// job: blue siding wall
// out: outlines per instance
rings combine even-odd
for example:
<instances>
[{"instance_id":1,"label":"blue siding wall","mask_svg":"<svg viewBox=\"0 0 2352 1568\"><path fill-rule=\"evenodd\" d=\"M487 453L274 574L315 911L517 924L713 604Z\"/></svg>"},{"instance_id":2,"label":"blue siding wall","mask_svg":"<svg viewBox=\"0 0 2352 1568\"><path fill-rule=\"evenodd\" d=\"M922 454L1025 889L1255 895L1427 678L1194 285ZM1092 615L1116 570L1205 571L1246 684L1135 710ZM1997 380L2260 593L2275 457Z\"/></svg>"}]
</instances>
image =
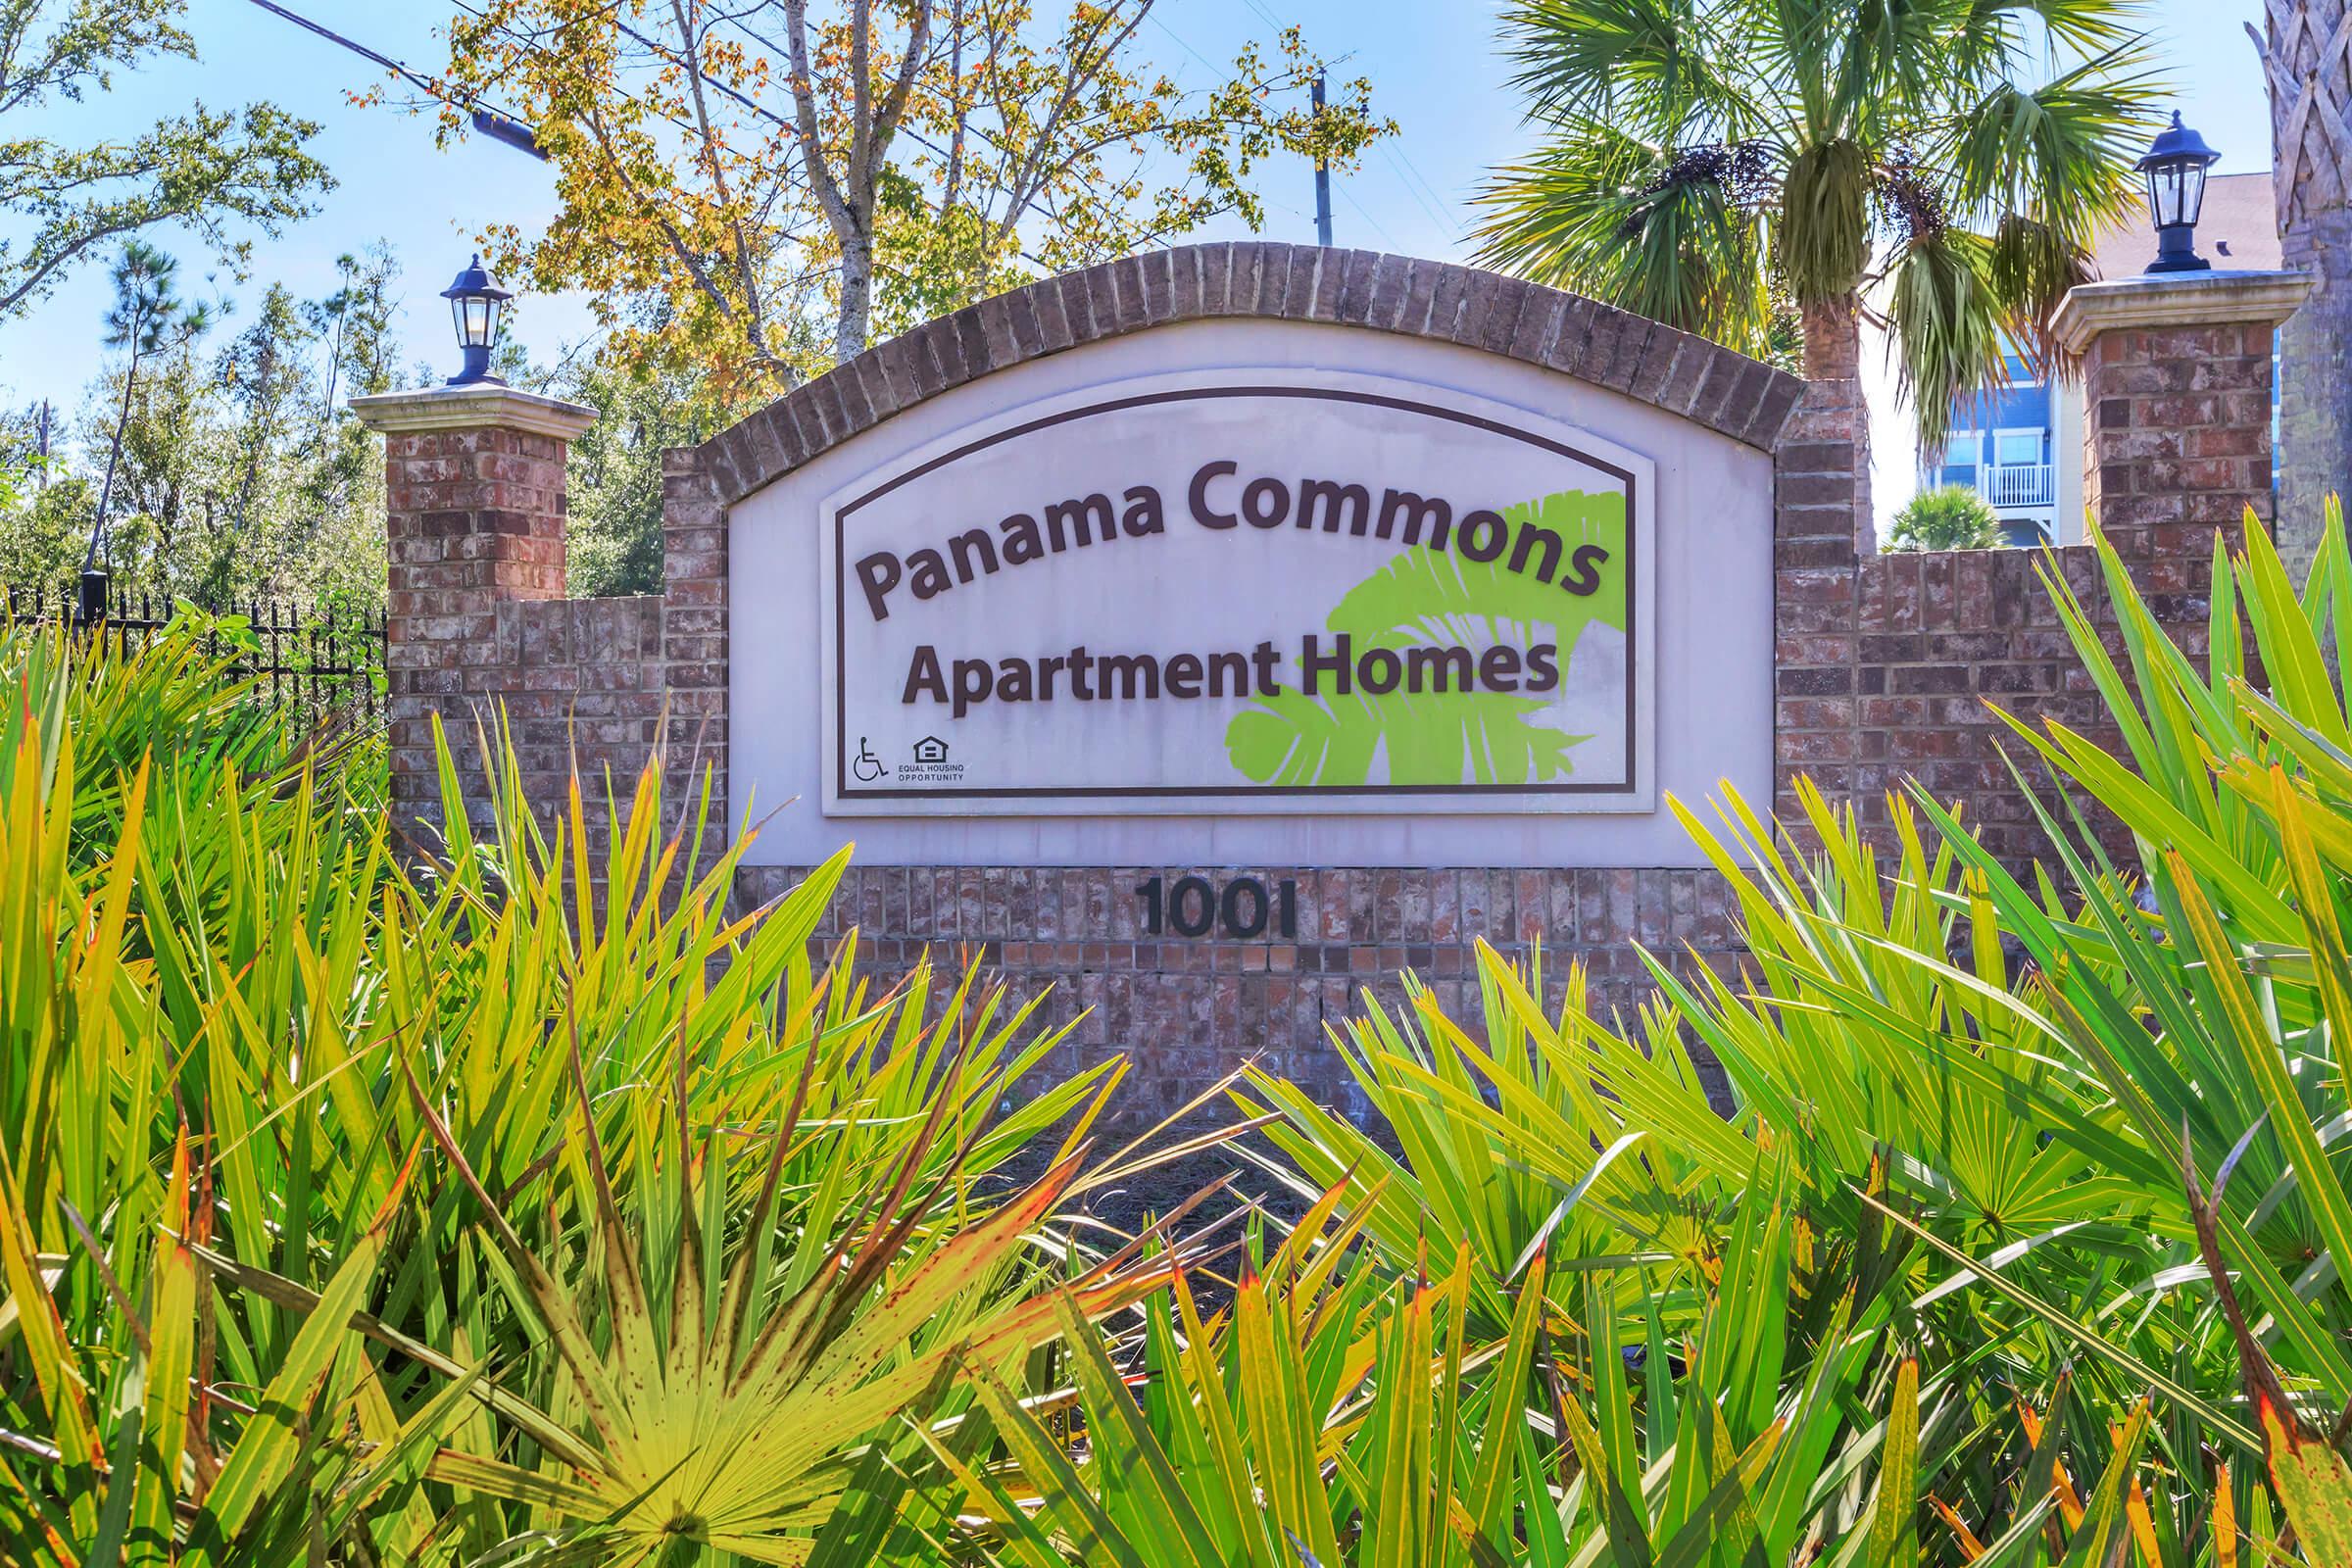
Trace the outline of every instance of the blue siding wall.
<instances>
[{"instance_id":1,"label":"blue siding wall","mask_svg":"<svg viewBox=\"0 0 2352 1568\"><path fill-rule=\"evenodd\" d=\"M2006 388L1986 399L1983 405L1984 411L1975 422L1986 427L2048 429L2051 410L2050 390L2045 383L2035 383Z\"/></svg>"},{"instance_id":2,"label":"blue siding wall","mask_svg":"<svg viewBox=\"0 0 2352 1568\"><path fill-rule=\"evenodd\" d=\"M2038 462L2051 462L2051 437L2052 394L2046 382L2015 382L1979 399L1966 401L1953 408L1952 424L1974 432L1974 454L1978 466L1993 464L1995 430L2037 430L2043 435ZM1948 464L1935 474L1937 483L1971 483L1975 478L1975 467L1962 464ZM2024 375L2022 365L2012 365L2013 375Z\"/></svg>"}]
</instances>

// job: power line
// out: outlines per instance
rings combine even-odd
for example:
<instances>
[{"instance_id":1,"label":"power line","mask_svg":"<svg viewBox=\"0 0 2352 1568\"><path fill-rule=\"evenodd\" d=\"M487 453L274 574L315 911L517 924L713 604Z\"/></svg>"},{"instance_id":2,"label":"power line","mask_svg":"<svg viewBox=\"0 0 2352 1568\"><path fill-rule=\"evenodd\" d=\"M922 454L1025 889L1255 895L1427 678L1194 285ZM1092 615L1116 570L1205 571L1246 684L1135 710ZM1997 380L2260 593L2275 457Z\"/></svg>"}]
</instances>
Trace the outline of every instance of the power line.
<instances>
[{"instance_id":1,"label":"power line","mask_svg":"<svg viewBox=\"0 0 2352 1568\"><path fill-rule=\"evenodd\" d=\"M1275 28L1278 34L1283 30L1286 24L1282 23L1258 0L1245 0L1245 4L1269 25Z\"/></svg>"},{"instance_id":2,"label":"power line","mask_svg":"<svg viewBox=\"0 0 2352 1568\"><path fill-rule=\"evenodd\" d=\"M1344 183L1338 187L1341 194L1386 243L1392 252L1400 252L1401 248L1396 238L1354 196Z\"/></svg>"},{"instance_id":3,"label":"power line","mask_svg":"<svg viewBox=\"0 0 2352 1568\"><path fill-rule=\"evenodd\" d=\"M476 130L545 161L548 155L538 147L532 129L517 117L490 107L486 98L458 104L439 83L396 60L270 0L250 0L258 7L358 55L386 70L437 101L467 110ZM664 45L615 18L613 27L679 69L686 70L747 110L795 135L794 150L798 151L798 124L700 66L689 68ZM893 130L941 159L951 157L947 149L903 123ZM754 41L782 58L784 52L736 17L723 18ZM544 44L503 24L495 24L536 54L551 53ZM1008 151L985 126L973 124L968 129L1000 154ZM1034 197L1025 198L1020 209L1053 222L1054 216ZM485 22L489 18L466 0L453 0L458 8ZM692 134L696 128L676 116L664 113L661 117ZM1043 269L1047 264L1029 251L1020 250L1022 258ZM643 101L615 84L614 90L635 103Z\"/></svg>"},{"instance_id":4,"label":"power line","mask_svg":"<svg viewBox=\"0 0 2352 1568\"><path fill-rule=\"evenodd\" d=\"M1406 175L1401 156L1393 149L1384 146L1382 150L1385 157L1390 161L1399 182L1406 192L1441 228L1446 226L1446 220L1442 212L1426 199Z\"/></svg>"},{"instance_id":5,"label":"power line","mask_svg":"<svg viewBox=\"0 0 2352 1568\"><path fill-rule=\"evenodd\" d=\"M691 135L696 128L679 116L656 109L614 82L612 90L628 101L650 111ZM535 38L504 23L494 23L494 26L536 55L548 56L554 53ZM490 17L467 0L451 0L457 7L480 21L489 22ZM616 21L615 25L626 31L631 30ZM706 76L706 80L716 80Z\"/></svg>"},{"instance_id":6,"label":"power line","mask_svg":"<svg viewBox=\"0 0 2352 1568\"><path fill-rule=\"evenodd\" d=\"M517 118L492 107L486 99L476 99L457 105L439 84L399 62L270 0L251 0L259 8L386 69L434 99L468 111L474 127L494 139L545 161L547 155L539 148L530 127Z\"/></svg>"},{"instance_id":7,"label":"power line","mask_svg":"<svg viewBox=\"0 0 2352 1568\"><path fill-rule=\"evenodd\" d=\"M435 97L441 96L432 82L399 62L270 0L251 0L259 7L315 34L327 39L390 71Z\"/></svg>"},{"instance_id":8,"label":"power line","mask_svg":"<svg viewBox=\"0 0 2352 1568\"><path fill-rule=\"evenodd\" d=\"M1393 148L1394 154L1419 185L1442 210L1449 210L1454 203L1430 182L1403 147Z\"/></svg>"},{"instance_id":9,"label":"power line","mask_svg":"<svg viewBox=\"0 0 2352 1568\"><path fill-rule=\"evenodd\" d=\"M1317 200L1314 220L1319 245L1328 246L1332 243L1329 205L1331 181L1327 163L1316 160ZM1152 11L1145 14L1180 47L1215 74L1221 69ZM1280 32L1285 26L1256 0L1244 0L1260 19ZM1312 83L1313 106L1317 118L1323 113L1324 79L1320 69ZM1287 203L1272 203L1301 217L1306 216ZM1380 225L1365 213L1366 218L1377 230ZM1361 208L1350 195L1348 199L1362 213Z\"/></svg>"},{"instance_id":10,"label":"power line","mask_svg":"<svg viewBox=\"0 0 2352 1568\"><path fill-rule=\"evenodd\" d=\"M1213 73L1219 70L1215 63L1195 48L1154 13L1147 13L1155 25L1179 46Z\"/></svg>"},{"instance_id":11,"label":"power line","mask_svg":"<svg viewBox=\"0 0 2352 1568\"><path fill-rule=\"evenodd\" d=\"M1341 195L1394 250L1398 248L1395 238L1349 190L1344 181L1337 184ZM1330 244L1327 219L1328 197L1325 187L1331 183L1327 170L1318 168L1318 238L1322 244ZM1243 0L1246 6L1278 34L1290 27L1260 0ZM1209 63L1163 23L1160 26L1197 58ZM1415 201L1421 200L1419 193L1399 173L1399 182ZM1442 213L1430 209L1430 215L1442 229L1446 221ZM1319 77L1316 87L1319 109L1322 88ZM1336 63L1343 63L1350 56L1343 54ZM1403 156L1391 151L1392 158Z\"/></svg>"},{"instance_id":12,"label":"power line","mask_svg":"<svg viewBox=\"0 0 2352 1568\"><path fill-rule=\"evenodd\" d=\"M781 127L797 132L797 125L722 79L703 70L698 65L693 72L698 77L748 109ZM673 66L684 70L683 63L662 44L621 22L615 16L612 22L615 28L669 61ZM743 29L758 41L766 42Z\"/></svg>"}]
</instances>

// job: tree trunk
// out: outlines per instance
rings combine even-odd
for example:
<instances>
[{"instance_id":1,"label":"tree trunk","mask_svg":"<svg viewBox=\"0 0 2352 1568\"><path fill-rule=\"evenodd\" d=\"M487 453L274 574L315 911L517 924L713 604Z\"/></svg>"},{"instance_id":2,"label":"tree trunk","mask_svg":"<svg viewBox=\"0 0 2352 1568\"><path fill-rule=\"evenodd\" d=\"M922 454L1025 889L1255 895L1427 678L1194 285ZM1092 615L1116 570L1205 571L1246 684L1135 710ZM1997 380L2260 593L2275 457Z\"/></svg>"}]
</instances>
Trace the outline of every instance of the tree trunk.
<instances>
[{"instance_id":1,"label":"tree trunk","mask_svg":"<svg viewBox=\"0 0 2352 1568\"><path fill-rule=\"evenodd\" d=\"M835 364L845 364L866 349L870 324L873 272L872 239L863 232L843 233L836 338L834 354Z\"/></svg>"},{"instance_id":2,"label":"tree trunk","mask_svg":"<svg viewBox=\"0 0 2352 1568\"><path fill-rule=\"evenodd\" d=\"M1860 375L1861 315L1858 297L1848 295L1801 307L1804 374L1814 385L1802 404L1801 426L1794 433L1808 440L1851 440L1854 455L1853 489L1854 534L1858 554L1876 554L1877 536L1871 492L1869 409Z\"/></svg>"},{"instance_id":3,"label":"tree trunk","mask_svg":"<svg viewBox=\"0 0 2352 1568\"><path fill-rule=\"evenodd\" d=\"M126 368L123 395L112 442L91 534L82 569L86 572L97 568L101 539L107 520L120 454L125 437L139 359L135 341L136 324L134 320L134 342L131 356Z\"/></svg>"},{"instance_id":4,"label":"tree trunk","mask_svg":"<svg viewBox=\"0 0 2352 1568\"><path fill-rule=\"evenodd\" d=\"M330 354L329 368L318 430L317 445L322 445L333 426L337 383L344 351L344 337L351 305L349 283L344 288Z\"/></svg>"},{"instance_id":5,"label":"tree trunk","mask_svg":"<svg viewBox=\"0 0 2352 1568\"><path fill-rule=\"evenodd\" d=\"M2257 40L2268 82L2274 139L2273 179L2284 265L2313 275L2315 289L2280 332L2279 442L2276 455L2279 503L2273 534L2297 580L2306 575L2321 533L2327 500L2352 493L2352 368L2346 364L2346 344L2352 340L2352 213L2347 212L2347 189L2352 186L2352 41L2345 24L2352 0L2266 0L2267 36Z\"/></svg>"}]
</instances>

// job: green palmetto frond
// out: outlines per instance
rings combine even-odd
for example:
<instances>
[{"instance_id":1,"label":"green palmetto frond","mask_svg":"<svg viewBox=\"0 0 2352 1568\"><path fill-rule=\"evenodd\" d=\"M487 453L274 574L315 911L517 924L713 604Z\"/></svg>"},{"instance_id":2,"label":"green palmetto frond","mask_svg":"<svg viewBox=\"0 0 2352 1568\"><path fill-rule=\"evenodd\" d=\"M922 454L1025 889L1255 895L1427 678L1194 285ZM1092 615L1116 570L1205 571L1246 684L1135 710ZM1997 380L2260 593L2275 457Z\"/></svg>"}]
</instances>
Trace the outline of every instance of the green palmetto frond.
<instances>
[{"instance_id":1,"label":"green palmetto frond","mask_svg":"<svg viewBox=\"0 0 2352 1568\"><path fill-rule=\"evenodd\" d=\"M701 1236L710 1300L737 1247L761 1251L752 1324L792 1303L856 1301L812 1343L882 1346L886 1361L834 1404L846 1420L932 1343L982 1345L1023 1305L1028 1270L1005 1259L1051 1235L1037 1226L952 1250L1047 1186L1002 1201L1000 1168L1029 1141L1092 1123L1116 1065L1021 1089L1067 1036L973 982L935 992L928 964L878 994L857 972L851 943L820 963L811 943L838 862L748 913L732 904L745 837L709 852L709 800L664 809L660 758L596 814L578 786L552 824L532 814L504 734L484 749L491 822L469 818L444 749L449 808L436 861L415 868L389 849L380 776L260 707L230 671L234 633L190 617L133 653L51 627L0 629L0 1558L36 1564L182 1559L291 1568L308 1561L506 1561L545 1524L592 1556L611 1539L564 1512L592 1493L624 1526L633 1514L572 1476L606 1477L573 1379L506 1248L476 1223L486 1196L604 1351L615 1330L593 1163L623 1213L667 1355L688 1224ZM851 1440L843 1464L802 1468L845 1483L792 1504L808 1520L848 1490L891 1525L893 1458ZM953 1300L900 1343L874 1314L895 1289L956 1274ZM776 1126L798 1120L760 1235L746 1231ZM652 1405L643 1440L677 1441L676 1403ZM439 1156L424 1107L458 1145L472 1190ZM1078 1280L1142 1288L1131 1259ZM699 1136L680 1151L680 1106Z\"/></svg>"},{"instance_id":2,"label":"green palmetto frond","mask_svg":"<svg viewBox=\"0 0 2352 1568\"><path fill-rule=\"evenodd\" d=\"M1584 1058L1633 1049L1588 1016L1585 974L1571 968L1562 1006L1551 1016L1528 1017L1529 995L1543 995L1545 970L1539 952L1521 976L1482 953L1479 1020L1449 1018L1418 980L1408 977L1403 1007L1370 1006L1334 1042L1375 1119L1369 1130L1335 1113L1298 1087L1252 1066L1235 1103L1252 1122L1279 1113L1262 1135L1279 1159L1241 1147L1302 1199L1320 1187L1341 1194L1382 1268L1409 1274L1430 1237L1471 1248L1470 1310L1483 1331L1498 1331L1509 1318L1508 1288L1533 1258L1545 1254L1664 1268L1703 1252L1708 1243L1691 1207L1657 1201L1658 1186L1685 1187L1688 1169L1676 1149L1645 1146L1642 1134L1617 1138L1594 1159L1585 1146L1609 1124L1585 1097ZM1668 1031L1659 1075L1645 1087L1704 1110L1705 1093ZM1491 1097L1504 1125L1466 1108ZM1679 1091L1665 1084L1679 1065Z\"/></svg>"},{"instance_id":3,"label":"green palmetto frond","mask_svg":"<svg viewBox=\"0 0 2352 1568\"><path fill-rule=\"evenodd\" d=\"M1987 391L2002 368L1978 324L2002 324L2031 362L2048 363L2043 323L2057 292L2081 271L2091 234L2129 205L2130 168L2159 93L2140 37L2141 0L1547 0L1507 10L1505 29L1542 144L1535 155L1498 171L1480 192L1482 262L1634 308L1751 353L1766 339L1774 297L1830 313L1819 352L1841 359L1856 301L1876 306L1876 284L1891 273L1910 297L1886 309L1914 318L1896 349L1930 356L1904 367L1924 439L1939 439L1950 416L1946 394ZM1667 176L1692 148L1731 143L1767 148L1770 190L1718 214ZM1979 266L1944 229L2003 239L2002 267ZM1891 178L1911 188L1901 216L1883 205ZM2034 227L2061 236L2073 254L2031 242ZM1754 288L1720 286L1733 277L1764 280ZM1813 373L1845 373L1825 358Z\"/></svg>"},{"instance_id":4,"label":"green palmetto frond","mask_svg":"<svg viewBox=\"0 0 2352 1568\"><path fill-rule=\"evenodd\" d=\"M1541 152L1536 163L1499 171L1487 187L1485 216L1476 231L1480 263L1578 293L1760 355L1769 323L1761 222L1719 170L1723 148L1698 161L1655 149L1599 120L1585 120Z\"/></svg>"},{"instance_id":5,"label":"green palmetto frond","mask_svg":"<svg viewBox=\"0 0 2352 1568\"><path fill-rule=\"evenodd\" d=\"M1840 6L1838 0L1754 0L1745 7L1756 42L1768 49L1777 69L1768 74L1755 72L1750 58L1748 87L1769 110L1791 158L1819 143L1851 138L1860 133L1864 120L1887 107L1882 101L1916 61L1916 53L1900 48L1910 29L1884 25L1881 8ZM1901 18L1905 13L1889 10L1884 15Z\"/></svg>"},{"instance_id":6,"label":"green palmetto frond","mask_svg":"<svg viewBox=\"0 0 2352 1568\"><path fill-rule=\"evenodd\" d=\"M2059 43L2086 57L2104 54L2140 39L2147 7L2136 0L2003 0L1996 4L1986 0L1973 0L1979 10L2032 18Z\"/></svg>"},{"instance_id":7,"label":"green palmetto frond","mask_svg":"<svg viewBox=\"0 0 2352 1568\"><path fill-rule=\"evenodd\" d=\"M1936 235L1915 237L1893 261L1887 284L1887 310L1900 387L1912 406L1922 442L1936 448L1946 438L1956 403L1962 409L2002 382L2005 361L2004 330L2012 312L1993 282L1993 249L1977 236L1952 227Z\"/></svg>"},{"instance_id":8,"label":"green palmetto frond","mask_svg":"<svg viewBox=\"0 0 2352 1568\"><path fill-rule=\"evenodd\" d=\"M1606 120L1629 134L1659 142L1732 139L1741 134L1749 104L1737 73L1729 71L1723 8L1703 0L1520 0L1505 13L1504 27L1516 72L1511 84L1529 99L1533 115L1546 121Z\"/></svg>"},{"instance_id":9,"label":"green palmetto frond","mask_svg":"<svg viewBox=\"0 0 2352 1568\"><path fill-rule=\"evenodd\" d=\"M506 1265L499 1273L510 1306L562 1362L558 1398L522 1430L567 1429L569 1465L529 1471L481 1454L442 1451L430 1467L435 1478L531 1506L539 1529L593 1544L599 1561L693 1560L714 1550L773 1564L810 1561L851 1494L878 1429L932 1402L961 1360L996 1367L1059 1335L1063 1300L1090 1322L1129 1306L1166 1281L1177 1259L1139 1262L1133 1247L1080 1273L1048 1296L1006 1295L1003 1289L1040 1227L1078 1177L1080 1151L1072 1147L1047 1173L959 1228L941 1224L939 1196L962 1191L968 1137L942 1171L924 1174L954 1100L943 1093L895 1163L860 1184L853 1143L802 1121L816 1056L812 1049L753 1186L730 1177L730 1129L686 1124L685 1063L679 1063L673 1160L662 1178L620 1187L594 1131L595 1111L577 1054L571 1060L583 1130L574 1200L592 1218L598 1267L589 1290L565 1282L562 1258L539 1256L475 1178L457 1139L417 1094L435 1144L479 1203ZM779 1225L788 1165L810 1141L833 1151L816 1184L850 1193L853 1221L832 1232ZM844 1529L868 1529L867 1517L852 1510Z\"/></svg>"},{"instance_id":10,"label":"green palmetto frond","mask_svg":"<svg viewBox=\"0 0 2352 1568\"><path fill-rule=\"evenodd\" d=\"M2029 367L2045 378L2053 378L2068 368L2049 324L2066 294L2090 276L2090 259L2084 248L2055 227L2014 213L2001 219L1988 251L1988 280L2005 313L2002 331Z\"/></svg>"},{"instance_id":11,"label":"green palmetto frond","mask_svg":"<svg viewBox=\"0 0 2352 1568\"><path fill-rule=\"evenodd\" d=\"M2087 242L2102 227L2129 211L2136 185L2132 165L2144 141L2155 79L2144 71L2145 51L2126 50L2082 65L2049 82L2032 88L2000 83L1955 116L1936 153L1950 161L1952 190L1959 210L1993 215L2014 213L2034 215L2079 242Z\"/></svg>"},{"instance_id":12,"label":"green palmetto frond","mask_svg":"<svg viewBox=\"0 0 2352 1568\"><path fill-rule=\"evenodd\" d=\"M1853 140L1834 140L1806 147L1789 162L1782 180L1774 255L1775 269L1799 307L1852 297L1869 260L1870 209L1875 173L1869 150Z\"/></svg>"},{"instance_id":13,"label":"green palmetto frond","mask_svg":"<svg viewBox=\"0 0 2352 1568\"><path fill-rule=\"evenodd\" d=\"M2352 966L2345 936L2352 899L2352 723L2328 653L2343 654L2352 576L2340 514L2328 515L2309 587L2298 595L2265 530L2249 517L2240 558L2215 545L2208 656L2182 653L2114 551L2100 542L2097 560L2112 616L2093 619L2082 585L2044 571L2067 632L2117 721L2121 741L2103 744L2064 723L2009 723L2062 786L2100 805L2128 828L2138 853L2129 869L2111 865L2081 815L2056 792L2034 799L2060 870L2083 891L2081 909L2066 919L1931 807L1982 894L2036 969L2025 999L2108 1107L2101 1134L2065 1135L2137 1189L2152 1238L2202 1287L2197 1333L2180 1352L2217 1396L2216 1361L2247 1390L2234 1421L2197 1410L2238 1449L2262 1448L2309 1561L2341 1561L2352 1541L2352 1482L2323 1432L2352 1396L2352 1364L2342 1349L2352 1299L2331 1260L2352 1250L2352 1188L2340 1148L2349 1115L2341 1054L2352 1034ZM2009 1283L2005 1293L2050 1321L2064 1321L2063 1291ZM2144 1376L2122 1346L2094 1337L2082 1348L2129 1380Z\"/></svg>"},{"instance_id":14,"label":"green palmetto frond","mask_svg":"<svg viewBox=\"0 0 2352 1568\"><path fill-rule=\"evenodd\" d=\"M1336 1192L1324 1195L1274 1257L1245 1267L1229 1311L1204 1321L1186 1282L1152 1304L1129 1376L1072 1315L1072 1396L1025 1402L982 1366L970 1369L1013 1463L991 1471L955 1463L1002 1545L996 1560L1025 1568L1571 1568L1571 1564L1783 1561L1824 1531L1824 1497L1814 1484L1827 1465L1860 1478L1880 1442L1873 1422L1848 1422L1878 1334L1848 1330L1843 1305L1829 1315L1818 1360L1784 1385L1778 1376L1792 1234L1787 1210L1762 1204L1732 1240L1743 1250L1702 1310L1685 1370L1669 1379L1667 1344L1618 1321L1632 1299L1600 1276L1533 1259L1510 1285L1499 1322L1481 1326L1468 1303L1478 1264L1465 1245L1450 1267L1391 1276L1346 1263L1349 1221L1330 1227ZM1913 1481L1896 1444L1875 1477L1896 1500L1885 1511L1893 1525L1913 1517ZM1893 1395L1894 1431L1916 1429L1916 1372ZM1070 1444L1039 1418L1075 1404L1086 1441ZM1638 1373L1623 1351L1633 1347L1650 1358Z\"/></svg>"}]
</instances>

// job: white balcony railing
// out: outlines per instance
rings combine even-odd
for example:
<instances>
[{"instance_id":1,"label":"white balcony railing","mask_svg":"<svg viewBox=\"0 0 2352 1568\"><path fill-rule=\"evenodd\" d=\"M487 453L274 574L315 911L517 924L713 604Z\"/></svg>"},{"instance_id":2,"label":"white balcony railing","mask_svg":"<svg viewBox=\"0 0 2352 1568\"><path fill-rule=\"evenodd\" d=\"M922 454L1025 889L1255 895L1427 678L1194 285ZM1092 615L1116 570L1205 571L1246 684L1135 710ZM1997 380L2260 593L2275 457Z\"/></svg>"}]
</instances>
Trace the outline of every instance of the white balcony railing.
<instances>
[{"instance_id":1,"label":"white balcony railing","mask_svg":"<svg viewBox=\"0 0 2352 1568\"><path fill-rule=\"evenodd\" d=\"M2053 468L2049 464L1985 466L1978 471L1978 488L1994 507L2046 507L2054 504Z\"/></svg>"}]
</instances>

